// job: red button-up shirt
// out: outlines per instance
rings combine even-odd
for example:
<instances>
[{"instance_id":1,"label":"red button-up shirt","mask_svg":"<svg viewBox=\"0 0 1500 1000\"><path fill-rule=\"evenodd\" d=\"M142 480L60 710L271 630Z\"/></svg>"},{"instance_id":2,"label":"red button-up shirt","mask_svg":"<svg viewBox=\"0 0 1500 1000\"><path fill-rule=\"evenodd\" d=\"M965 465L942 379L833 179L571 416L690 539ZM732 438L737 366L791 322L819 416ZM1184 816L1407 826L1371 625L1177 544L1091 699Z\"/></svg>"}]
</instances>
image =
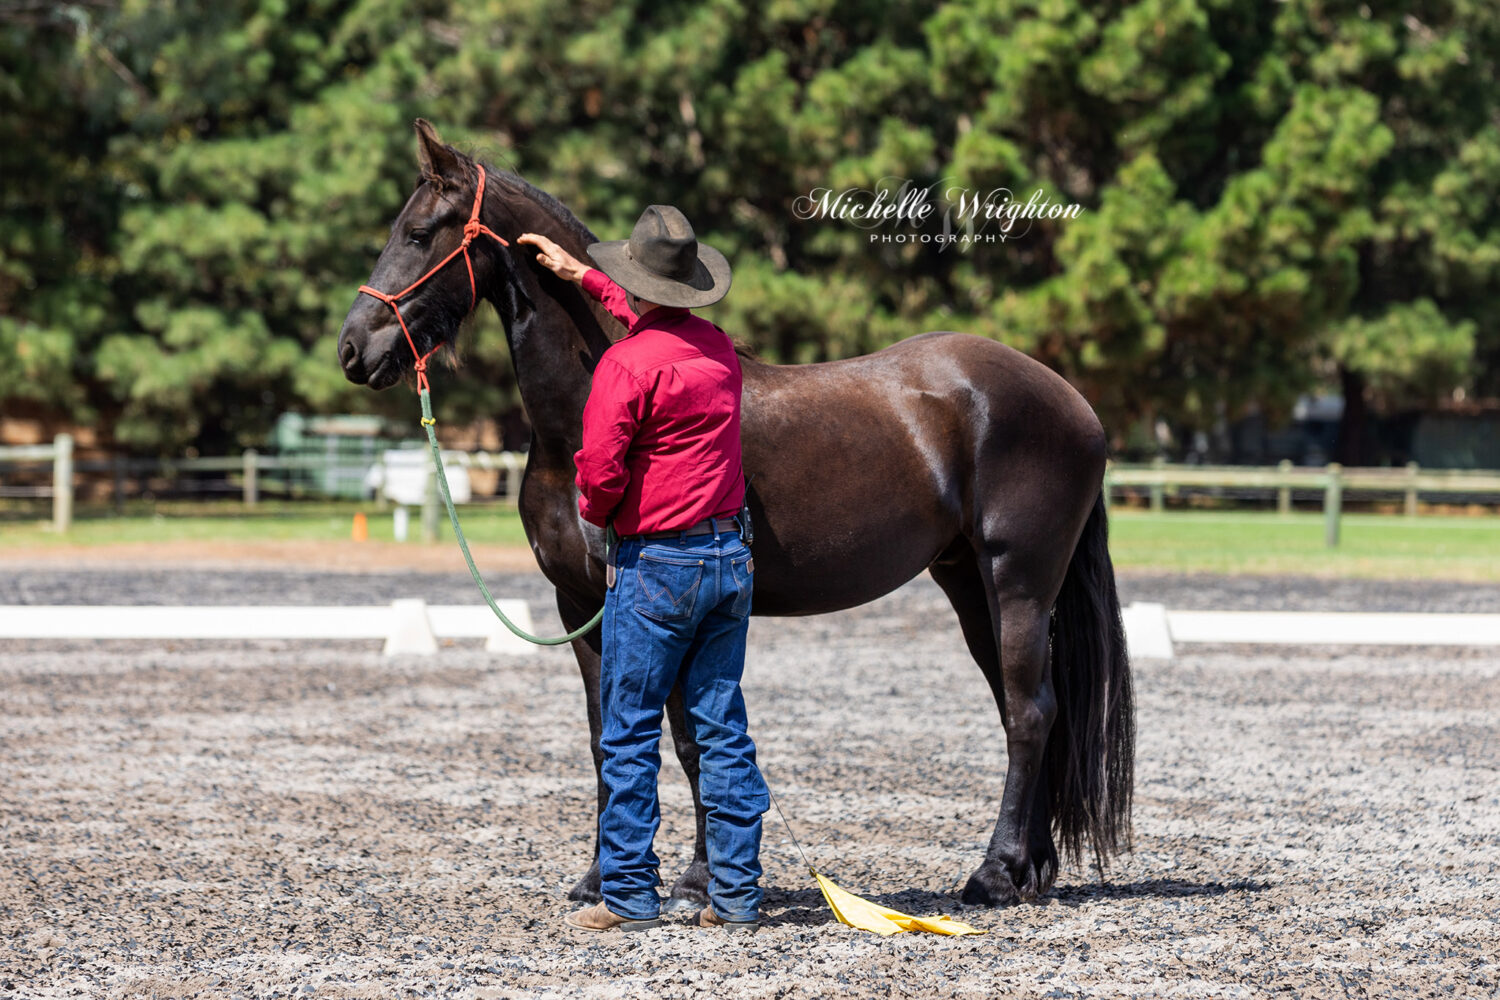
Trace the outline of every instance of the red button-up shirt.
<instances>
[{"instance_id":1,"label":"red button-up shirt","mask_svg":"<svg viewBox=\"0 0 1500 1000\"><path fill-rule=\"evenodd\" d=\"M639 318L627 305L625 292L599 269L590 269L581 284L630 331L605 351L593 373L591 390L583 414L583 446L575 455L580 512L585 519L601 527L611 517L620 536L686 528L710 516L727 517L739 512L744 496L740 434L741 369L730 339L721 329L684 308L658 307Z\"/></svg>"}]
</instances>

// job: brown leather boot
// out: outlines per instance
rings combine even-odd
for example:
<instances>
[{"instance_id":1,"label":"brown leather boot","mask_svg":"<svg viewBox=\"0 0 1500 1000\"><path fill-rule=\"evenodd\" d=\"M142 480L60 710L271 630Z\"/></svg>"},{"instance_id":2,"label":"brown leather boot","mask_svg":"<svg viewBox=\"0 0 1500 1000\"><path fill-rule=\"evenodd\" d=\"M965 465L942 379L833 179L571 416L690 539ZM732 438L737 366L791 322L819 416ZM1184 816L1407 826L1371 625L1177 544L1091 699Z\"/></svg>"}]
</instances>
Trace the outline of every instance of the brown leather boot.
<instances>
[{"instance_id":1,"label":"brown leather boot","mask_svg":"<svg viewBox=\"0 0 1500 1000\"><path fill-rule=\"evenodd\" d=\"M728 921L719 916L710 905L700 910L694 922L696 926L706 929L717 929L721 928L727 933L735 934L746 933L753 933L758 930L759 920L747 921Z\"/></svg>"},{"instance_id":2,"label":"brown leather boot","mask_svg":"<svg viewBox=\"0 0 1500 1000\"><path fill-rule=\"evenodd\" d=\"M659 918L640 920L619 916L608 909L605 902L601 901L592 906L566 914L563 920L569 927L593 931L605 931L617 929L624 931L637 931L658 927L661 922Z\"/></svg>"}]
</instances>

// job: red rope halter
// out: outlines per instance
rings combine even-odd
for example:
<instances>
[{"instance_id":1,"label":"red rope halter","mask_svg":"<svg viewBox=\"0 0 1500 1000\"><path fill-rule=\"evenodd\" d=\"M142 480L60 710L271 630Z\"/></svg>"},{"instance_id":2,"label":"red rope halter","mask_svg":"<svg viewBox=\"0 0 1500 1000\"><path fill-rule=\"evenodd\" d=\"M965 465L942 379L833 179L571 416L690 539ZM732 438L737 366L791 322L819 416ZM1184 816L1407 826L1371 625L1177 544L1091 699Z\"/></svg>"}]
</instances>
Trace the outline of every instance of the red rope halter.
<instances>
[{"instance_id":1,"label":"red rope halter","mask_svg":"<svg viewBox=\"0 0 1500 1000\"><path fill-rule=\"evenodd\" d=\"M461 253L464 258L471 287L471 312L477 303L477 292L471 258L468 251L469 246L478 235L485 234L507 247L511 244L479 221L486 180L484 166L476 164L478 171L478 180L475 198L470 216L464 227L463 241L455 249L405 289L395 294L387 294L367 285L361 285L358 291L378 299L391 307L416 359L417 384L419 392L426 392L429 388L426 372L427 361L442 345L435 347L425 355L420 354L402 316L397 302L420 286Z\"/></svg>"}]
</instances>

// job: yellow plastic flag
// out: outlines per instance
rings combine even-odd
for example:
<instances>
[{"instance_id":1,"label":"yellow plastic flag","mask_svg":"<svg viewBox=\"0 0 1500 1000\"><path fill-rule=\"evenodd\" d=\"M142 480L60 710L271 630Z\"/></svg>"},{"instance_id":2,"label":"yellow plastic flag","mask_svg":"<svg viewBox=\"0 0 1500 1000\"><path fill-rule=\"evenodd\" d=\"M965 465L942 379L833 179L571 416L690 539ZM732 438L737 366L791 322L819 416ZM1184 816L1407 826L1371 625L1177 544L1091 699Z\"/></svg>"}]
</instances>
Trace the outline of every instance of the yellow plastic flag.
<instances>
[{"instance_id":1,"label":"yellow plastic flag","mask_svg":"<svg viewBox=\"0 0 1500 1000\"><path fill-rule=\"evenodd\" d=\"M822 874L811 871L832 911L839 921L849 926L874 932L885 937L906 931L924 931L945 935L983 934L988 932L945 916L929 917L914 917L871 902L844 890Z\"/></svg>"}]
</instances>

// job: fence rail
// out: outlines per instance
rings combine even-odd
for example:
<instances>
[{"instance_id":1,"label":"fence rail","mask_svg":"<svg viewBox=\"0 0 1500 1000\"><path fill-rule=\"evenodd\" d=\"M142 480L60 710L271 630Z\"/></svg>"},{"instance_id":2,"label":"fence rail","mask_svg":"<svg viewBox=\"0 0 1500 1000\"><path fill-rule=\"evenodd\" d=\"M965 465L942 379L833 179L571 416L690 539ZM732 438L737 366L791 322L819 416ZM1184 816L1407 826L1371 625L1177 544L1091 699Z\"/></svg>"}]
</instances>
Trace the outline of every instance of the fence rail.
<instances>
[{"instance_id":1,"label":"fence rail","mask_svg":"<svg viewBox=\"0 0 1500 1000\"><path fill-rule=\"evenodd\" d=\"M372 469L384 469L384 459L378 456L372 460L356 462L331 460L323 456L284 457L263 455L252 449L237 456L184 458L162 462L163 474L205 472L237 473L243 501L248 505L256 504L263 486L262 473L297 472L323 473L332 466L361 469L362 476ZM521 477L524 472L527 456L519 452L461 452L444 450L444 462L455 467L501 472L505 499L512 504L517 502Z\"/></svg>"},{"instance_id":2,"label":"fence rail","mask_svg":"<svg viewBox=\"0 0 1500 1000\"><path fill-rule=\"evenodd\" d=\"M72 437L59 434L52 444L0 447L0 497L52 498L54 530L65 533L71 528L76 479L82 472L113 479L112 493L118 503L123 501L127 480L167 480L179 491L202 494L238 495L245 505L253 508L266 493L296 496L299 492L317 494L333 474L364 480L373 471L385 472L385 456L351 459L349 455L289 456L264 455L251 448L238 455L148 459L123 457L75 460ZM520 452L464 452L444 450L444 463L454 468L499 472L501 494L505 503L516 505L528 456ZM438 533L439 511L435 472L428 450L421 449L428 475L421 519L423 539L434 540ZM50 485L35 471L20 477L6 474L6 466L51 465ZM383 485L375 488L377 499L384 501ZM302 473L310 482L297 482L293 477ZM190 478L204 475L218 478L208 481ZM381 483L388 481L383 474L372 478Z\"/></svg>"},{"instance_id":3,"label":"fence rail","mask_svg":"<svg viewBox=\"0 0 1500 1000\"><path fill-rule=\"evenodd\" d=\"M1106 470L1104 496L1109 503L1121 489L1145 489L1151 511L1164 511L1168 494L1179 490L1238 491L1275 497L1279 512L1290 512L1295 493L1321 498L1325 521L1325 541L1330 547L1338 545L1342 507L1348 491L1402 497L1406 515L1416 516L1422 498L1469 497L1492 503L1500 502L1500 470L1424 470L1414 463L1398 468L1298 467L1286 461L1274 467L1171 465L1159 461L1148 465L1113 464ZM383 465L383 457L351 461L334 456L271 456L249 449L239 455L156 460L127 459L75 461L72 437L63 433L48 445L0 447L0 471L8 464L52 464L51 485L24 486L24 495L52 497L54 529L66 533L72 522L75 473L81 470L114 471L116 497L123 495L123 477L134 471L171 479L188 474L223 474L222 491L237 494L247 506L257 505L263 492L294 493L290 480L273 478L277 473L310 473L322 480L332 468L364 474ZM500 472L505 502L516 504L527 455L516 452L447 452L444 461L457 467ZM423 515L424 535L436 535L437 505L435 476L431 475ZM5 477L0 475L0 496L6 488Z\"/></svg>"},{"instance_id":4,"label":"fence rail","mask_svg":"<svg viewBox=\"0 0 1500 1000\"><path fill-rule=\"evenodd\" d=\"M1286 461L1275 467L1199 466L1168 465L1159 461L1150 465L1112 465L1106 470L1104 495L1108 503L1117 487L1146 487L1151 511L1163 511L1168 490L1185 488L1274 492L1280 513L1290 513L1294 489L1322 494L1326 546L1338 546L1344 491L1357 490L1378 494L1402 495L1405 515L1416 516L1422 495L1459 496L1489 498L1500 497L1500 473L1486 470L1422 470L1415 462L1401 468L1347 468L1335 463L1321 468L1297 467Z\"/></svg>"}]
</instances>

